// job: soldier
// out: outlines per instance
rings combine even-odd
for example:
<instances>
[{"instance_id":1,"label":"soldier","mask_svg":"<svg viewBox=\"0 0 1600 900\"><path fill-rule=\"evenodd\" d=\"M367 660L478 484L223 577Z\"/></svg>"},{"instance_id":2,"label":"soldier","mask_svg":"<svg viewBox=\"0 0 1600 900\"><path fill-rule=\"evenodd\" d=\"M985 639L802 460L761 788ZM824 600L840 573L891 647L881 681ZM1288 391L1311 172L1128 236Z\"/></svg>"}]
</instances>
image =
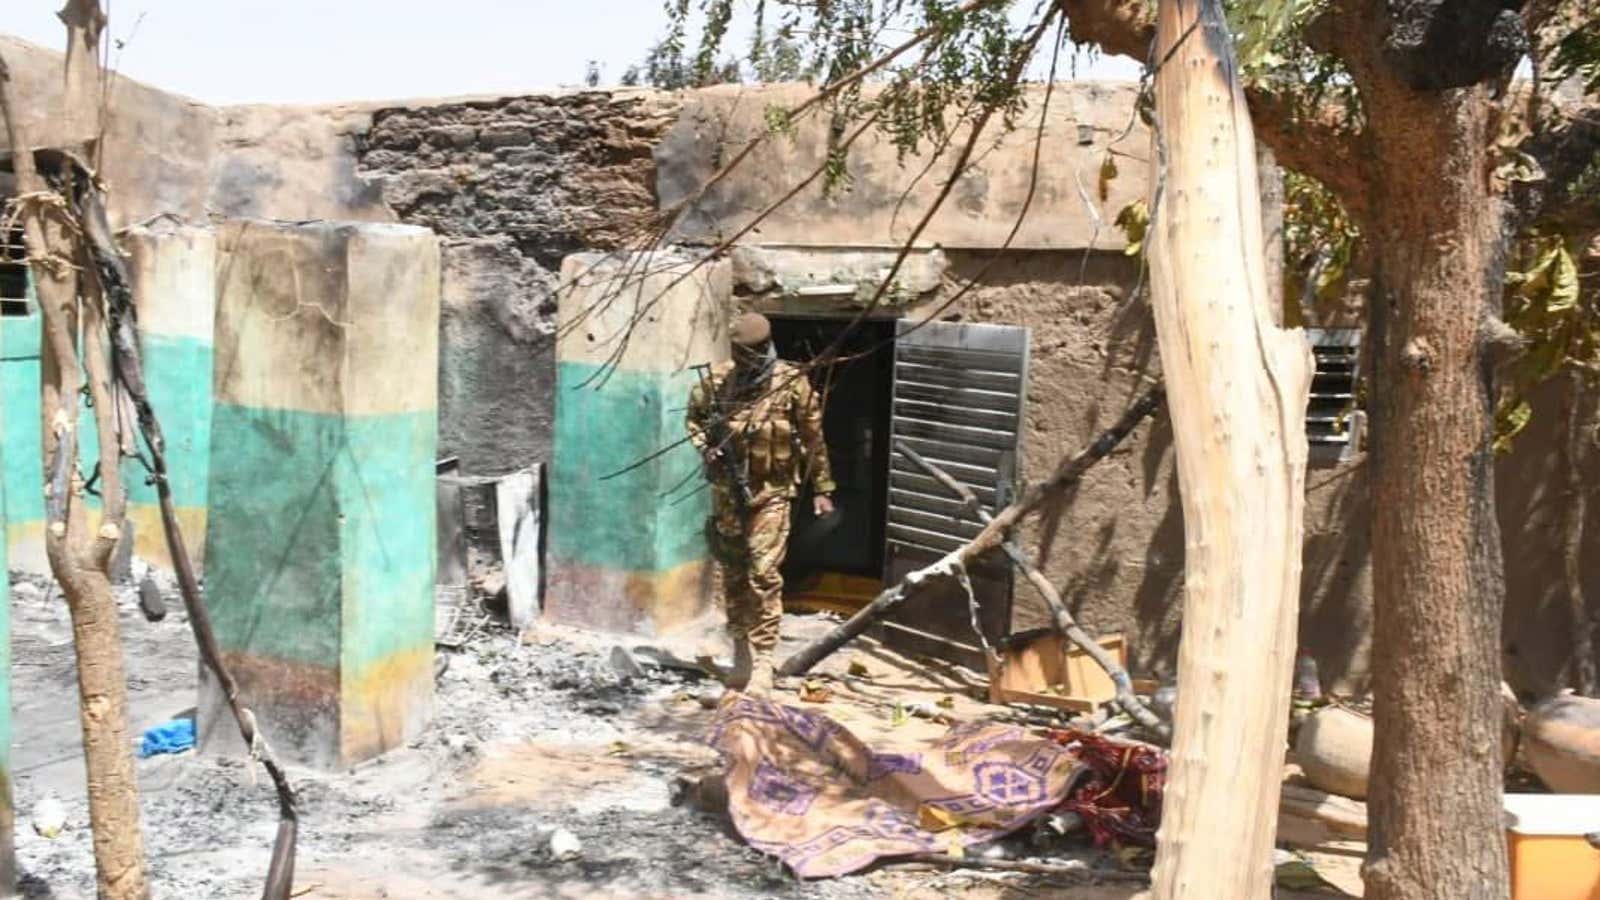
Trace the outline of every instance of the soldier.
<instances>
[{"instance_id":1,"label":"soldier","mask_svg":"<svg viewBox=\"0 0 1600 900\"><path fill-rule=\"evenodd\" d=\"M782 607L782 566L790 529L790 507L802 482L809 477L817 517L832 515L834 486L823 432L821 404L802 369L777 358L767 318L750 312L737 318L732 327L733 360L715 365L691 394L687 424L690 440L703 456L712 487L713 514L707 528L713 555L721 567L729 631L735 649L734 667L727 680L729 687L761 694L770 690L773 679L772 653L778 641Z\"/></svg>"}]
</instances>

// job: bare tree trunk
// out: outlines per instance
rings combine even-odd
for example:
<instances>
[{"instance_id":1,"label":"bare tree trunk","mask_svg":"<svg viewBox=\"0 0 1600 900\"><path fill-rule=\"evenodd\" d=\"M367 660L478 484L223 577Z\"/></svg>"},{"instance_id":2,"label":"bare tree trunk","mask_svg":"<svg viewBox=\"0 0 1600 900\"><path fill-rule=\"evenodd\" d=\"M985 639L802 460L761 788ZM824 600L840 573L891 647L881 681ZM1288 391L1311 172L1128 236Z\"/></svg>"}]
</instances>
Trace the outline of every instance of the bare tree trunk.
<instances>
[{"instance_id":1,"label":"bare tree trunk","mask_svg":"<svg viewBox=\"0 0 1600 900\"><path fill-rule=\"evenodd\" d=\"M1593 441L1596 419L1593 403L1594 392L1589 389L1584 372L1573 371L1567 397L1566 436L1563 461L1567 476L1568 497L1563 509L1562 535L1564 577L1571 619L1572 637L1569 683L1578 694L1591 697L1596 696L1597 678L1593 634L1594 628L1582 582L1582 553L1585 537L1588 486L1583 477L1588 445Z\"/></svg>"},{"instance_id":2,"label":"bare tree trunk","mask_svg":"<svg viewBox=\"0 0 1600 900\"><path fill-rule=\"evenodd\" d=\"M1298 611L1307 443L1303 427L1311 376L1310 351L1301 332L1279 326L1266 273L1254 137L1219 0L1162 0L1158 13L1155 78L1157 177L1149 244L1152 297L1174 435L1186 538L1186 583L1173 748L1153 878L1155 898L1266 900L1272 890L1272 850L1278 815Z\"/></svg>"},{"instance_id":3,"label":"bare tree trunk","mask_svg":"<svg viewBox=\"0 0 1600 900\"><path fill-rule=\"evenodd\" d=\"M44 466L46 475L46 549L51 568L66 597L73 624L90 813L100 898L138 900L147 897L137 790L127 726L125 684L116 605L110 589L109 567L123 524L124 497L118 472L119 446L102 320L93 296L84 305L83 365L97 418L103 505L98 524L92 521L78 471L80 363L76 343L80 287L75 269L85 263L65 227L64 212L38 201L53 189L37 170L27 137L15 117L8 71L0 59L0 111L6 123L23 216L24 237L43 317L44 338L41 355Z\"/></svg>"},{"instance_id":4,"label":"bare tree trunk","mask_svg":"<svg viewBox=\"0 0 1600 900\"><path fill-rule=\"evenodd\" d=\"M1364 876L1369 900L1501 900L1509 893L1501 798L1500 634L1504 588L1501 541L1493 503L1493 382L1490 343L1495 335L1504 270L1501 203L1491 190L1489 147L1492 113L1488 86L1425 92L1378 82L1363 92L1380 167L1374 167L1373 212L1367 223L1376 260L1369 315L1374 366L1370 401L1373 535L1375 742L1371 769L1369 854ZM1463 272L1473 288L1463 293Z\"/></svg>"}]
</instances>

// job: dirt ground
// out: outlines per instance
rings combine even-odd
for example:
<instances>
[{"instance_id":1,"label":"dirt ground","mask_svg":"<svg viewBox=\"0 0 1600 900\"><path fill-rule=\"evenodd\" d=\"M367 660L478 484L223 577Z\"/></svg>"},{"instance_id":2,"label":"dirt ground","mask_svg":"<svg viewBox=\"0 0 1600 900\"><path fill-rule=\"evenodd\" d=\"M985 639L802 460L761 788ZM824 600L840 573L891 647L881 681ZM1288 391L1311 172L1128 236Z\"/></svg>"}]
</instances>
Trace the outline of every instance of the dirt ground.
<instances>
[{"instance_id":1,"label":"dirt ground","mask_svg":"<svg viewBox=\"0 0 1600 900\"><path fill-rule=\"evenodd\" d=\"M625 675L612 657L616 639L546 628L518 638L505 630L485 629L460 651L443 651L435 721L423 739L344 773L293 772L303 809L296 879L297 896L308 898L661 898L1049 896L1089 900L1124 900L1138 893L1138 884L1082 885L1008 873L945 871L914 865L888 865L849 877L804 884L740 841L722 819L673 803L674 780L713 770L714 755L701 743L719 687L689 672L657 665ZM70 626L64 604L44 582L13 576L13 683L17 851L22 897L93 898L93 861L83 783ZM138 760L149 871L156 898L242 898L258 896L277 820L271 786L238 759L190 753ZM932 674L886 652L865 646L830 661L840 677L852 661L870 677L840 679L827 711L864 737L894 727L903 736L939 733L946 726L917 718L894 726L893 703L939 703L956 719L994 713L964 694L971 686L959 673ZM121 599L133 734L193 710L197 662L187 623L174 596L164 621L146 622L130 590ZM39 802L52 795L66 808L68 828L53 840L38 836L31 824ZM576 860L556 860L549 847L555 829L569 830L583 845ZM830 625L826 620L786 622L791 642ZM1075 855L1090 866L1115 865L1085 844Z\"/></svg>"}]
</instances>

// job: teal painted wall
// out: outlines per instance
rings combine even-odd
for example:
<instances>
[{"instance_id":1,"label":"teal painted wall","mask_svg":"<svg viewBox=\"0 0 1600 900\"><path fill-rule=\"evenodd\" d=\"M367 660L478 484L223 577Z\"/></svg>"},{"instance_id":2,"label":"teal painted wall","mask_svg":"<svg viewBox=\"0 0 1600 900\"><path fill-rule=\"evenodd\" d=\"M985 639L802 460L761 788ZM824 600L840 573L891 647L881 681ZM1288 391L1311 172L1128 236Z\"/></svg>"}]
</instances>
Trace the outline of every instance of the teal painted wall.
<instances>
[{"instance_id":1,"label":"teal painted wall","mask_svg":"<svg viewBox=\"0 0 1600 900\"><path fill-rule=\"evenodd\" d=\"M706 556L703 528L711 506L696 451L686 442L685 409L697 373L614 371L598 390L590 380L599 368L592 363L564 362L558 364L554 447L550 477L551 523L547 551L552 561L636 572L661 572ZM601 480L675 443L673 449L621 476Z\"/></svg>"},{"instance_id":2,"label":"teal painted wall","mask_svg":"<svg viewBox=\"0 0 1600 900\"><path fill-rule=\"evenodd\" d=\"M14 800L12 791L10 762L12 737L10 684L11 680L10 599L7 541L3 539L7 522L7 479L0 477L0 895L8 895L14 890ZM0 432L4 432L4 425L12 408L10 395L0 394ZM0 472L6 472L7 446L0 441ZM0 321L0 347L14 329ZM0 375L11 375L7 363L0 361Z\"/></svg>"},{"instance_id":3,"label":"teal painted wall","mask_svg":"<svg viewBox=\"0 0 1600 900\"><path fill-rule=\"evenodd\" d=\"M41 521L44 515L40 434L40 377L39 366L41 319L36 307L34 313L26 317L6 318L0 330L0 399L4 412L0 427L3 432L5 452L0 468L3 473L3 490L9 501L7 523Z\"/></svg>"},{"instance_id":4,"label":"teal painted wall","mask_svg":"<svg viewBox=\"0 0 1600 900\"><path fill-rule=\"evenodd\" d=\"M207 591L219 640L225 649L318 666L358 669L400 650L431 647L434 635L433 584L436 561L434 461L437 439L435 411L362 417L247 407L219 402L214 408L207 556Z\"/></svg>"},{"instance_id":5,"label":"teal painted wall","mask_svg":"<svg viewBox=\"0 0 1600 900\"><path fill-rule=\"evenodd\" d=\"M180 507L206 507L211 426L213 352L210 343L194 337L145 334L141 340L148 386L167 441L167 456L175 504ZM37 312L27 317L8 318L0 335L0 401L7 412L0 426L7 451L0 466L0 480L10 501L8 524L42 522L44 514L39 365L41 318ZM146 471L136 459L123 461L124 482L131 502L156 504L155 487L146 482ZM96 447L96 431L87 404L80 412L80 447ZM92 449L81 455L83 471L90 472L96 455ZM98 505L96 498L89 497L91 505Z\"/></svg>"},{"instance_id":6,"label":"teal painted wall","mask_svg":"<svg viewBox=\"0 0 1600 900\"><path fill-rule=\"evenodd\" d=\"M340 659L343 672L353 676L399 652L423 650L431 653L435 637L434 588L437 560L435 462L437 458L437 412L421 412L346 419L346 464L336 480L344 520L341 547L344 577L343 642Z\"/></svg>"},{"instance_id":7,"label":"teal painted wall","mask_svg":"<svg viewBox=\"0 0 1600 900\"><path fill-rule=\"evenodd\" d=\"M161 423L165 439L169 475L174 504L179 507L206 507L213 405L212 394L213 349L209 342L194 337L145 334L141 339L146 378L152 404ZM155 504L157 500L155 488L146 482L146 473L141 463L131 459L123 461L124 478L131 502Z\"/></svg>"}]
</instances>

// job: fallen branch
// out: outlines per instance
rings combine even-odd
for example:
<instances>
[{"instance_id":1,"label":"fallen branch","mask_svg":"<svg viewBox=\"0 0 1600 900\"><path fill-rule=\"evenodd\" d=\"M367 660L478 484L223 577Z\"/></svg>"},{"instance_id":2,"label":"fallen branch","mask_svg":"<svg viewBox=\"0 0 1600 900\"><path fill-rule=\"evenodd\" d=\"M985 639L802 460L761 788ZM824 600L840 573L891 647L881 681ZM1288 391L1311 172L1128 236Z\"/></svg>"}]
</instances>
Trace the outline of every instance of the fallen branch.
<instances>
[{"instance_id":1,"label":"fallen branch","mask_svg":"<svg viewBox=\"0 0 1600 900\"><path fill-rule=\"evenodd\" d=\"M1005 540L1000 547L1047 603L1057 630L1091 657L1110 677L1116 689L1115 703L1137 722L1165 738L1170 738L1170 729L1137 698L1130 675L1099 643L1086 633L1067 609L1054 585L1026 557L1014 541ZM971 514L987 525L993 518L970 489L897 439L892 447L960 498ZM975 628L977 618L974 610Z\"/></svg>"},{"instance_id":2,"label":"fallen branch","mask_svg":"<svg viewBox=\"0 0 1600 900\"><path fill-rule=\"evenodd\" d=\"M1162 386L1153 387L1129 408L1117 422L1076 455L1063 458L1049 480L1028 487L1021 498L992 517L981 532L970 541L931 564L907 574L901 581L880 593L872 602L824 636L785 660L777 672L784 677L804 674L822 660L865 632L872 624L903 603L910 593L931 577L951 577L986 553L1002 546L1006 533L1024 517L1059 497L1092 466L1107 455L1162 403L1164 396Z\"/></svg>"},{"instance_id":3,"label":"fallen branch","mask_svg":"<svg viewBox=\"0 0 1600 900\"><path fill-rule=\"evenodd\" d=\"M139 427L149 452L150 479L157 492L164 533L187 613L203 662L216 677L250 753L264 765L274 785L279 805L279 824L263 893L264 900L287 900L291 896L298 820L295 792L264 735L259 732L253 712L240 701L237 683L222 659L221 652L175 512L168 475L164 437L150 399L143 372L135 304L127 269L113 241L98 184L84 174L85 187L72 200L107 310L113 368L117 383L126 391L136 410Z\"/></svg>"}]
</instances>

